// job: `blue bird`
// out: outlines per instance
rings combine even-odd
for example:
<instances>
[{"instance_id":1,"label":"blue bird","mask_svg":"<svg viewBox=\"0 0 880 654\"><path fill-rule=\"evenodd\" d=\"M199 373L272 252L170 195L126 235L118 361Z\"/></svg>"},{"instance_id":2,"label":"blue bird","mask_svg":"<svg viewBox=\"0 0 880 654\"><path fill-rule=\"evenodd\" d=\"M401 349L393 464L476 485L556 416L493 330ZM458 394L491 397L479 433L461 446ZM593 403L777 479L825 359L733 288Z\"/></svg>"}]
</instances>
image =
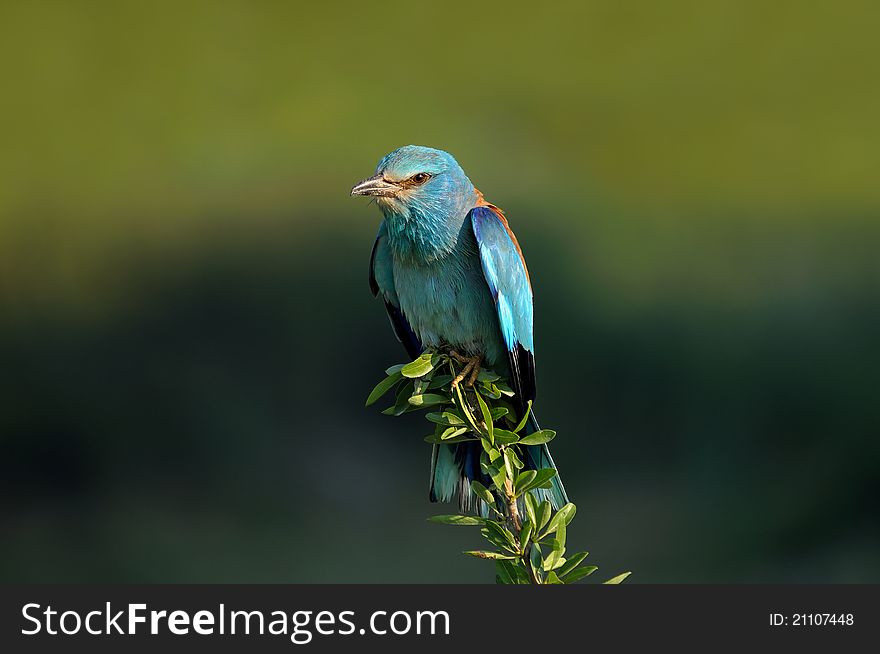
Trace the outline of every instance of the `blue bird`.
<instances>
[{"instance_id":1,"label":"blue bird","mask_svg":"<svg viewBox=\"0 0 880 654\"><path fill-rule=\"evenodd\" d=\"M468 374L474 379L482 362L506 379L514 391L521 411L535 396L535 377L532 287L522 251L501 209L485 201L454 158L446 151L409 144L390 153L380 160L374 175L353 186L351 196L373 196L384 215L370 257L369 281L373 295L382 297L395 334L413 359L425 349L448 348L465 365L459 380ZM430 485L430 501L458 501L463 511L478 510L479 502L470 487L470 481L483 478L479 468L480 444L466 441L456 445L434 445ZM526 467L536 469L555 466L546 444L527 447ZM557 509L568 501L558 474L546 494ZM530 432L539 429L533 413L529 425Z\"/></svg>"}]
</instances>

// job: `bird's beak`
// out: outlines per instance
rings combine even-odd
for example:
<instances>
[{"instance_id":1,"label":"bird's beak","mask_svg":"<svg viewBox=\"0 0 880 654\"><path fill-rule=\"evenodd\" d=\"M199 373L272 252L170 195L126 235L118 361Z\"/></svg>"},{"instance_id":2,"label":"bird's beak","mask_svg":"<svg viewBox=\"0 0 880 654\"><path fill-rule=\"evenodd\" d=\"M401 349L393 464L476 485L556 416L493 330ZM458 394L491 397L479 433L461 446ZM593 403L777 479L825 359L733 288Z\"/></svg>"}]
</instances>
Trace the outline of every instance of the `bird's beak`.
<instances>
[{"instance_id":1,"label":"bird's beak","mask_svg":"<svg viewBox=\"0 0 880 654\"><path fill-rule=\"evenodd\" d=\"M384 180L382 175L375 175L356 184L351 190L351 196L365 196L394 197L400 189L400 185Z\"/></svg>"}]
</instances>

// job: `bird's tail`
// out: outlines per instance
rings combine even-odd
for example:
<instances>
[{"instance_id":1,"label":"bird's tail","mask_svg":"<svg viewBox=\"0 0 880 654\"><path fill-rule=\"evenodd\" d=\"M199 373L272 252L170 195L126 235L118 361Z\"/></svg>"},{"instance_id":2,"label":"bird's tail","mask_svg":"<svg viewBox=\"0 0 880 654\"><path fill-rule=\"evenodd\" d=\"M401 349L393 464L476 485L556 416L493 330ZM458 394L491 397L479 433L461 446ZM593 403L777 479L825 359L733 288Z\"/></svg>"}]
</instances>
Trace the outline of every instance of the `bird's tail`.
<instances>
[{"instance_id":1,"label":"bird's tail","mask_svg":"<svg viewBox=\"0 0 880 654\"><path fill-rule=\"evenodd\" d=\"M482 449L480 443L475 441L467 441L451 445L437 444L433 447L429 496L431 502L450 502L457 498L460 510L463 514L474 513L486 516L487 510L485 505L475 494L471 488L471 482L476 480L487 486L491 483L482 472L479 465Z\"/></svg>"},{"instance_id":2,"label":"bird's tail","mask_svg":"<svg viewBox=\"0 0 880 654\"><path fill-rule=\"evenodd\" d=\"M488 511L485 505L472 491L471 482L475 480L488 487L492 482L480 469L481 443L474 441L466 441L461 443L449 445L439 444L434 446L432 457L429 496L432 502L449 502L457 499L461 512L486 515ZM557 468L546 443L540 445L526 446L525 469ZM558 473L551 481L551 487L547 489L539 489L534 492L540 500L548 499L554 508L558 509L568 503L568 498ZM534 416L530 414L528 434L540 429Z\"/></svg>"}]
</instances>

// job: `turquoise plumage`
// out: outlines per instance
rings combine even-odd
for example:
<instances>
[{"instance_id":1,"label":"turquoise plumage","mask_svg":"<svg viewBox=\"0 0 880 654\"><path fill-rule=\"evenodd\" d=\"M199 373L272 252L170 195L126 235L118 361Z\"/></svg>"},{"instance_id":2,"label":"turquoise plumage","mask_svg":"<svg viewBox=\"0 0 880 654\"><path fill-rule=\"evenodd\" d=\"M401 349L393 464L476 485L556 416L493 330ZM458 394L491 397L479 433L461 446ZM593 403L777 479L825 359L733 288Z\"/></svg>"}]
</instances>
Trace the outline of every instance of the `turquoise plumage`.
<instances>
[{"instance_id":1,"label":"turquoise plumage","mask_svg":"<svg viewBox=\"0 0 880 654\"><path fill-rule=\"evenodd\" d=\"M501 210L485 201L453 157L442 150L410 145L391 152L380 161L374 175L354 186L352 195L374 196L384 215L370 259L370 283L373 293L383 299L395 333L413 359L425 348L451 347L464 355L478 358L508 380L522 409L535 395L533 320L533 297L528 271L520 247ZM482 478L479 469L479 448L472 443L434 446L430 494L432 501L451 501L457 494L462 510L475 510L478 502L470 489L470 481ZM527 467L555 467L546 445L528 447ZM557 508L568 501L558 475L547 494ZM539 429L533 415L529 424L532 431Z\"/></svg>"}]
</instances>

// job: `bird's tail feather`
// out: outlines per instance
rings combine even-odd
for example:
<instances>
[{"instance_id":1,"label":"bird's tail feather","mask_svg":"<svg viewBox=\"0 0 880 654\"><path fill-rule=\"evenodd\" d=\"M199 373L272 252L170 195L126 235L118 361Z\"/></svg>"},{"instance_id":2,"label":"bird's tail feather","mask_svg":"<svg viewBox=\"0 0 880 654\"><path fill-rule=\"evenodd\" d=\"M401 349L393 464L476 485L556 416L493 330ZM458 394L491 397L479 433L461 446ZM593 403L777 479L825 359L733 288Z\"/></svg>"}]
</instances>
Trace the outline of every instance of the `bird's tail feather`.
<instances>
[{"instance_id":1,"label":"bird's tail feather","mask_svg":"<svg viewBox=\"0 0 880 654\"><path fill-rule=\"evenodd\" d=\"M476 496L471 487L471 482L477 480L487 486L491 483L481 471L479 465L482 448L479 442L468 441L451 445L437 444L433 447L429 496L431 502L449 502L457 498L460 510L463 514L476 513L484 516L488 515L488 507Z\"/></svg>"},{"instance_id":2,"label":"bird's tail feather","mask_svg":"<svg viewBox=\"0 0 880 654\"><path fill-rule=\"evenodd\" d=\"M492 481L481 472L479 464L482 450L480 442L468 441L451 445L434 445L432 457L429 496L432 502L449 502L457 499L461 512L487 516L488 508L472 491L471 482L476 480L488 487ZM526 458L524 462L527 469L557 468L546 444L526 446ZM551 488L533 491L539 500L548 499L556 510L568 502L568 497L558 473L551 481ZM540 429L534 415L530 415L528 434Z\"/></svg>"}]
</instances>

